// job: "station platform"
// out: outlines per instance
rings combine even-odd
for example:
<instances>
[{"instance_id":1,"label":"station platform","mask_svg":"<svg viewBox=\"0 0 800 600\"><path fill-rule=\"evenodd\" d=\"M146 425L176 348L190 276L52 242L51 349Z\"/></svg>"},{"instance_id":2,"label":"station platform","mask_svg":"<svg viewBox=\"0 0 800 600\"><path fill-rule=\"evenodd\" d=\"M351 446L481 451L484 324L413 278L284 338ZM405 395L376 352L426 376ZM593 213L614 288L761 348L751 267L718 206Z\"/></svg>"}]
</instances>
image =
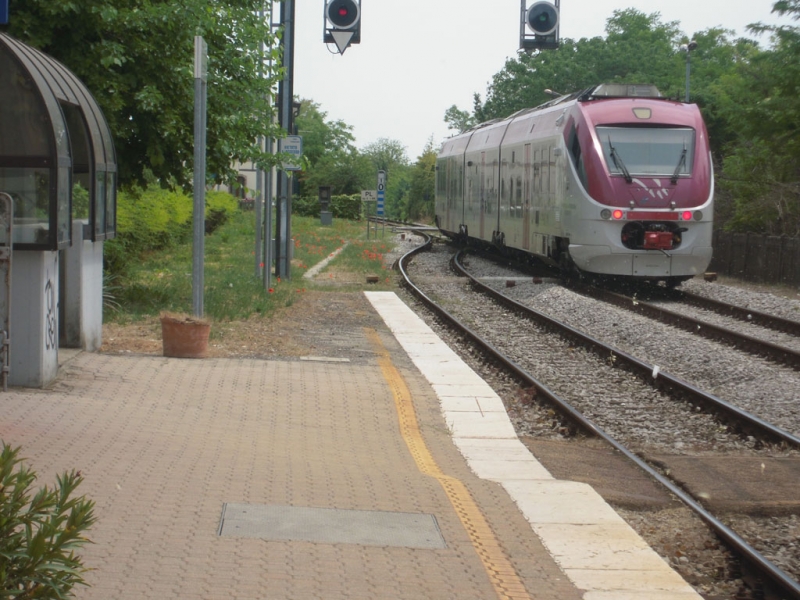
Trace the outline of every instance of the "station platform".
<instances>
[{"instance_id":1,"label":"station platform","mask_svg":"<svg viewBox=\"0 0 800 600\"><path fill-rule=\"evenodd\" d=\"M11 389L0 395L0 440L18 447L43 485L65 470L80 469L85 479L79 491L95 501L97 522L88 535L93 543L82 549L89 587L73 590L79 599L399 599L686 600L700 597L586 484L555 480L517 439L499 397L392 292L366 293L374 312L366 327L348 333L367 353L352 361L345 350L336 356L310 356L297 360L214 359L186 360L143 355L116 356L80 352L62 366L56 383L46 390Z\"/></svg>"}]
</instances>

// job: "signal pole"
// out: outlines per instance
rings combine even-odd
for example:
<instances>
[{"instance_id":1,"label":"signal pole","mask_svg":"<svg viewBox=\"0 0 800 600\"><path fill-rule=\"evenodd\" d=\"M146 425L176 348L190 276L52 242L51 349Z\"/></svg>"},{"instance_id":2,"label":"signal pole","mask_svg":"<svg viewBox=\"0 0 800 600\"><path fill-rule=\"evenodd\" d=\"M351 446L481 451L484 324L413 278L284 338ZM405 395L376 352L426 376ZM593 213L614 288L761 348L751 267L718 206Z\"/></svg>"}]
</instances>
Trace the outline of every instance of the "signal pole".
<instances>
[{"instance_id":1,"label":"signal pole","mask_svg":"<svg viewBox=\"0 0 800 600\"><path fill-rule=\"evenodd\" d=\"M293 116L292 112L293 94L295 4L293 0L283 0L280 13L280 22L283 27L282 47L283 45L282 62L285 74L279 86L279 122L286 135L291 135L293 131ZM276 275L289 280L291 276L289 254L289 246L291 238L291 181L288 171L281 170L279 176L279 196L276 208L276 248L275 253Z\"/></svg>"}]
</instances>

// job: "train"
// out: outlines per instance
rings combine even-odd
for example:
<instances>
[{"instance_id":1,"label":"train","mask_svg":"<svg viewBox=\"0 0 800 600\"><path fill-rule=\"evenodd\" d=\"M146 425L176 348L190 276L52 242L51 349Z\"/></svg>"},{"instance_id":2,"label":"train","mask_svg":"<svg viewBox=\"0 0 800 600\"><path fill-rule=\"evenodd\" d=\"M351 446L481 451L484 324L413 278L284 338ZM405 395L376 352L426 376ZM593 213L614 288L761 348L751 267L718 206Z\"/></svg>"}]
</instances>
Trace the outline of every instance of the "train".
<instances>
[{"instance_id":1,"label":"train","mask_svg":"<svg viewBox=\"0 0 800 600\"><path fill-rule=\"evenodd\" d=\"M534 108L521 110L507 118L489 121L444 141L436 161L435 224L449 238L487 244L543 261L570 275L662 282L670 288L705 272L712 258L714 171L707 129L697 105L667 99L652 85L602 84L575 93L561 96Z\"/></svg>"}]
</instances>

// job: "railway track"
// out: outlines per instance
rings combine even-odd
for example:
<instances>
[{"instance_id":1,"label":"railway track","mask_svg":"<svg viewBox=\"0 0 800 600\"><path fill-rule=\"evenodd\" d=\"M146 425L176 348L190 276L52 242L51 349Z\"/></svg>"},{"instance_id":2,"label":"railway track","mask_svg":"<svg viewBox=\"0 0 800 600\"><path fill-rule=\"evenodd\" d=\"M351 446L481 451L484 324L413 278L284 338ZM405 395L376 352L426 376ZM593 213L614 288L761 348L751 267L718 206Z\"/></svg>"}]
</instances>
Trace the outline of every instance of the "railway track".
<instances>
[{"instance_id":1,"label":"railway track","mask_svg":"<svg viewBox=\"0 0 800 600\"><path fill-rule=\"evenodd\" d=\"M706 311L714 312L720 315L737 319L742 322L786 333L795 337L800 337L800 321L785 318L747 307L743 307L730 303L724 302L686 291L674 289L672 290L662 290L667 299L682 302Z\"/></svg>"},{"instance_id":2,"label":"railway track","mask_svg":"<svg viewBox=\"0 0 800 600\"><path fill-rule=\"evenodd\" d=\"M467 300L471 295L464 287L463 280L450 278L443 284L422 276L418 285L411 283L408 266L412 258L406 256L400 268L413 292L435 312L485 353L513 373L515 378L536 390L537 399L545 399L559 410L569 421L589 435L600 437L666 487L701 517L742 559L757 598L800 598L797 574L787 574L750 546L744 539L714 516L701 501L670 479L662 465L645 462L650 438L672 438L676 434L670 423L692 421L697 430L687 438L686 445L708 451L741 452L748 444L741 440L753 440L748 451L757 456L765 456L800 447L800 439L794 435L658 369L653 365L606 345L578 330L507 298L477 281L470 283L502 304L487 305L486 300ZM636 423L658 421L666 426L659 433L652 427L637 431ZM625 414L621 420L607 417L613 412ZM534 370L545 375L538 378L530 374ZM581 372L586 382L575 381ZM676 401L667 403L665 396Z\"/></svg>"},{"instance_id":3,"label":"railway track","mask_svg":"<svg viewBox=\"0 0 800 600\"><path fill-rule=\"evenodd\" d=\"M593 286L572 283L570 287L587 296L592 297L705 338L726 343L737 348L800 371L800 323L779 317L717 301L694 294L667 290L652 292L653 300L641 297L640 292L629 295ZM686 304L722 316L715 322L703 315L692 316L686 313ZM736 321L747 324L743 327L729 321ZM773 342L769 337L780 339ZM769 334L776 331L779 335Z\"/></svg>"}]
</instances>

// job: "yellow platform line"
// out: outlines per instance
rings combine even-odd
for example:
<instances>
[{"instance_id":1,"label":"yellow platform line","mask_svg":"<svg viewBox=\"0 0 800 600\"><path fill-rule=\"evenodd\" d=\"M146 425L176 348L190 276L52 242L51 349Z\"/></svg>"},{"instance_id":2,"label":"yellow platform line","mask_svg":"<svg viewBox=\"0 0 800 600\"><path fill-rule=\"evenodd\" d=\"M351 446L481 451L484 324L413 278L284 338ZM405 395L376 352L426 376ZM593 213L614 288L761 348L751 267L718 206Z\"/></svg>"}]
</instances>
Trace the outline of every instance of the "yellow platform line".
<instances>
[{"instance_id":1,"label":"yellow platform line","mask_svg":"<svg viewBox=\"0 0 800 600\"><path fill-rule=\"evenodd\" d=\"M411 396L402 376L392 363L390 355L381 341L376 330L366 329L367 336L377 350L378 362L384 377L392 392L398 415L401 434L420 471L425 474L438 480L465 529L486 571L490 581L499 599L520 600L531 600L517 572L502 548L483 514L463 482L442 472L428 449L421 432Z\"/></svg>"}]
</instances>

